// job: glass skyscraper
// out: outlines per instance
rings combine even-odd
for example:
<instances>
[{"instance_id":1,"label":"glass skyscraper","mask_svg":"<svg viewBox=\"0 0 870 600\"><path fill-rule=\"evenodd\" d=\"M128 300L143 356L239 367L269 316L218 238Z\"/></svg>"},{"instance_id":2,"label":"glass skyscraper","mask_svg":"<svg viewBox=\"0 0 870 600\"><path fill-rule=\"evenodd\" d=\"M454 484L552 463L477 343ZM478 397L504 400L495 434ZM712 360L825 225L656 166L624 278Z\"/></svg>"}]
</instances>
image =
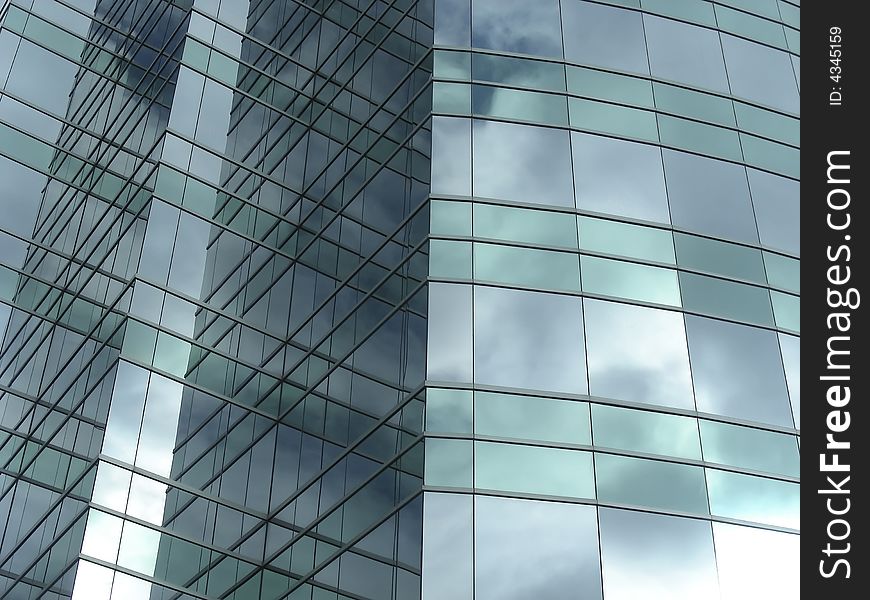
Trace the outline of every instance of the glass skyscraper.
<instances>
[{"instance_id":1,"label":"glass skyscraper","mask_svg":"<svg viewBox=\"0 0 870 600\"><path fill-rule=\"evenodd\" d=\"M788 0L0 0L0 599L503 600L737 600L798 598L799 483L799 2Z\"/></svg>"}]
</instances>

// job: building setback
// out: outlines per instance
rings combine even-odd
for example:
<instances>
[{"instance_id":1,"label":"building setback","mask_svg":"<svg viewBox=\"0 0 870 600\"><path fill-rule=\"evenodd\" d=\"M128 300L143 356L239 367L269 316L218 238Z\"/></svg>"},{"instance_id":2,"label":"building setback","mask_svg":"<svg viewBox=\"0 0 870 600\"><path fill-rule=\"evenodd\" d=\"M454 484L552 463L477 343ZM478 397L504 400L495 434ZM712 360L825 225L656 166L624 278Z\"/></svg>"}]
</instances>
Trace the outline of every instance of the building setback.
<instances>
[{"instance_id":1,"label":"building setback","mask_svg":"<svg viewBox=\"0 0 870 600\"><path fill-rule=\"evenodd\" d=\"M0 0L0 599L295 600L742 600L799 598L799 6L787 0L656 2L641 0Z\"/></svg>"}]
</instances>

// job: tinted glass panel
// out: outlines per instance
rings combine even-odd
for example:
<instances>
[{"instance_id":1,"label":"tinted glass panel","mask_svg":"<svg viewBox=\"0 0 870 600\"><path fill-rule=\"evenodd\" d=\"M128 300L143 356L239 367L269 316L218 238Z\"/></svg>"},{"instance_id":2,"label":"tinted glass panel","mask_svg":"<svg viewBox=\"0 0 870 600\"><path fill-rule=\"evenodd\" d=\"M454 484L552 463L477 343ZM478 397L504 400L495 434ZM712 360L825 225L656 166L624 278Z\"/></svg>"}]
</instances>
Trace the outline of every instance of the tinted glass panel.
<instances>
[{"instance_id":1,"label":"tinted glass panel","mask_svg":"<svg viewBox=\"0 0 870 600\"><path fill-rule=\"evenodd\" d=\"M653 142L658 142L659 138L655 114L650 111L629 107L618 106L607 103L575 98L569 98L569 107L570 123L572 127L597 132Z\"/></svg>"},{"instance_id":2,"label":"tinted glass panel","mask_svg":"<svg viewBox=\"0 0 870 600\"><path fill-rule=\"evenodd\" d=\"M525 286L580 292L579 260L577 254L488 244L474 243L474 271L476 279Z\"/></svg>"},{"instance_id":3,"label":"tinted glass panel","mask_svg":"<svg viewBox=\"0 0 870 600\"><path fill-rule=\"evenodd\" d=\"M479 600L523 600L536 597L558 600L573 600L579 597L592 600L601 598L598 546L597 516L594 506L478 496L475 499L475 565L476 569L475 598Z\"/></svg>"},{"instance_id":4,"label":"tinted glass panel","mask_svg":"<svg viewBox=\"0 0 870 600\"><path fill-rule=\"evenodd\" d=\"M583 255L581 259L581 271L584 291L591 293L675 306L680 306L680 293L676 271L667 269Z\"/></svg>"},{"instance_id":5,"label":"tinted glass panel","mask_svg":"<svg viewBox=\"0 0 870 600\"><path fill-rule=\"evenodd\" d=\"M432 171L431 189L433 194L471 195L471 121L467 119L461 119L441 117L432 117L432 163L437 166Z\"/></svg>"},{"instance_id":6,"label":"tinted glass panel","mask_svg":"<svg viewBox=\"0 0 870 600\"><path fill-rule=\"evenodd\" d=\"M792 427L791 416L779 352L776 333L747 326L687 315L686 323L698 410L758 422Z\"/></svg>"},{"instance_id":7,"label":"tinted glass panel","mask_svg":"<svg viewBox=\"0 0 870 600\"><path fill-rule=\"evenodd\" d=\"M651 73L655 77L687 84L694 87L728 93L728 86L719 38L717 31L645 14L643 19L649 55Z\"/></svg>"},{"instance_id":8,"label":"tinted glass panel","mask_svg":"<svg viewBox=\"0 0 870 600\"><path fill-rule=\"evenodd\" d=\"M577 133L572 133L571 137L576 185L577 208L663 223L670 223L661 158L661 151L654 146Z\"/></svg>"},{"instance_id":9,"label":"tinted glass panel","mask_svg":"<svg viewBox=\"0 0 870 600\"><path fill-rule=\"evenodd\" d=\"M770 285L782 288L795 293L800 293L800 263L798 260L764 251L763 255L767 274L767 278Z\"/></svg>"},{"instance_id":10,"label":"tinted glass panel","mask_svg":"<svg viewBox=\"0 0 870 600\"><path fill-rule=\"evenodd\" d=\"M473 207L474 223L474 233L475 237L498 239L536 244L560 246L571 248L577 248L577 234L575 224L575 218L572 214L513 208L477 203Z\"/></svg>"},{"instance_id":11,"label":"tinted glass panel","mask_svg":"<svg viewBox=\"0 0 870 600\"><path fill-rule=\"evenodd\" d=\"M434 600L470 600L472 596L473 582L472 575L473 563L472 496L459 494L445 494L428 492L424 494L423 511L423 562L422 589L423 597Z\"/></svg>"},{"instance_id":12,"label":"tinted glass panel","mask_svg":"<svg viewBox=\"0 0 870 600\"><path fill-rule=\"evenodd\" d=\"M585 250L671 264L675 264L673 236L669 230L660 229L582 216L577 219L580 235L580 249Z\"/></svg>"},{"instance_id":13,"label":"tinted glass panel","mask_svg":"<svg viewBox=\"0 0 870 600\"><path fill-rule=\"evenodd\" d=\"M471 279L472 269L472 243L448 240L430 240L429 271L430 277L458 278Z\"/></svg>"},{"instance_id":14,"label":"tinted glass panel","mask_svg":"<svg viewBox=\"0 0 870 600\"><path fill-rule=\"evenodd\" d=\"M583 341L582 303L580 298L543 293L475 286L474 346L475 350L475 382L495 385L575 393L587 393Z\"/></svg>"},{"instance_id":15,"label":"tinted glass panel","mask_svg":"<svg viewBox=\"0 0 870 600\"><path fill-rule=\"evenodd\" d=\"M565 91L565 68L561 64L518 58L474 53L472 59L473 79L481 81L487 81L515 86L537 88L558 91Z\"/></svg>"},{"instance_id":16,"label":"tinted glass panel","mask_svg":"<svg viewBox=\"0 0 870 600\"><path fill-rule=\"evenodd\" d=\"M567 66L567 75L568 91L587 97L613 101L643 107L652 108L654 104L651 84L648 80L574 66Z\"/></svg>"},{"instance_id":17,"label":"tinted glass panel","mask_svg":"<svg viewBox=\"0 0 870 600\"><path fill-rule=\"evenodd\" d=\"M698 426L694 418L595 404L592 408L592 413L595 441L596 446L600 446L642 453L656 454L689 459L701 459L701 454L698 436Z\"/></svg>"},{"instance_id":18,"label":"tinted glass panel","mask_svg":"<svg viewBox=\"0 0 870 600\"><path fill-rule=\"evenodd\" d=\"M472 486L472 442L468 440L429 438L425 440L425 474L424 478L426 485L468 488Z\"/></svg>"},{"instance_id":19,"label":"tinted glass panel","mask_svg":"<svg viewBox=\"0 0 870 600\"><path fill-rule=\"evenodd\" d=\"M759 250L706 238L679 233L675 233L674 237L678 262L681 266L735 278L743 279L761 284L766 283L764 264Z\"/></svg>"},{"instance_id":20,"label":"tinted glass panel","mask_svg":"<svg viewBox=\"0 0 870 600\"><path fill-rule=\"evenodd\" d=\"M767 325L773 324L770 299L767 289L684 272L680 272L680 277L683 305L686 309L746 322Z\"/></svg>"},{"instance_id":21,"label":"tinted glass panel","mask_svg":"<svg viewBox=\"0 0 870 600\"><path fill-rule=\"evenodd\" d=\"M477 434L511 438L579 444L590 444L589 405L583 402L526 396L490 393L477 391L475 395L475 414L474 429Z\"/></svg>"},{"instance_id":22,"label":"tinted glass panel","mask_svg":"<svg viewBox=\"0 0 870 600\"><path fill-rule=\"evenodd\" d=\"M473 396L472 392L468 390L460 390L429 388L426 393L426 430L432 432L455 433L472 433L472 418Z\"/></svg>"},{"instance_id":23,"label":"tinted glass panel","mask_svg":"<svg viewBox=\"0 0 870 600\"><path fill-rule=\"evenodd\" d=\"M432 200L430 204L430 233L434 235L447 235L470 236L472 232L472 203L440 201Z\"/></svg>"},{"instance_id":24,"label":"tinted glass panel","mask_svg":"<svg viewBox=\"0 0 870 600\"><path fill-rule=\"evenodd\" d=\"M528 2L524 0L474 0L472 7L472 47L562 58L561 29L558 0L542 0L535 2Z\"/></svg>"},{"instance_id":25,"label":"tinted glass panel","mask_svg":"<svg viewBox=\"0 0 870 600\"><path fill-rule=\"evenodd\" d=\"M452 46L469 46L471 39L471 19L470 0L439 0L435 14L434 40L436 44Z\"/></svg>"},{"instance_id":26,"label":"tinted glass panel","mask_svg":"<svg viewBox=\"0 0 870 600\"><path fill-rule=\"evenodd\" d=\"M711 511L713 515L797 529L800 527L800 509L799 484L711 469L707 469L707 482L709 493Z\"/></svg>"},{"instance_id":27,"label":"tinted glass panel","mask_svg":"<svg viewBox=\"0 0 870 600\"><path fill-rule=\"evenodd\" d=\"M716 567L710 526L709 522L647 513L601 508L600 514L602 568L606 600L692 600L718 598Z\"/></svg>"},{"instance_id":28,"label":"tinted glass panel","mask_svg":"<svg viewBox=\"0 0 870 600\"><path fill-rule=\"evenodd\" d=\"M472 290L471 286L431 283L429 287L428 325L427 377L433 380L471 382L472 378Z\"/></svg>"},{"instance_id":29,"label":"tinted glass panel","mask_svg":"<svg viewBox=\"0 0 870 600\"><path fill-rule=\"evenodd\" d=\"M564 96L546 93L511 89L489 86L473 85L471 104L475 115L505 119L537 122L547 124L564 126L568 124L567 102Z\"/></svg>"},{"instance_id":30,"label":"tinted glass panel","mask_svg":"<svg viewBox=\"0 0 870 600\"><path fill-rule=\"evenodd\" d=\"M785 371L788 390L796 428L800 428L800 338L791 335L779 334L779 339Z\"/></svg>"},{"instance_id":31,"label":"tinted glass panel","mask_svg":"<svg viewBox=\"0 0 870 600\"><path fill-rule=\"evenodd\" d=\"M482 197L497 198L535 204L546 204L574 207L570 144L568 131L488 121L474 120L474 195Z\"/></svg>"},{"instance_id":32,"label":"tinted glass panel","mask_svg":"<svg viewBox=\"0 0 870 600\"><path fill-rule=\"evenodd\" d=\"M796 574L799 569L800 536L796 535L723 523L713 523L716 554L722 600L744 600L748 598L800 598L800 579Z\"/></svg>"},{"instance_id":33,"label":"tinted glass panel","mask_svg":"<svg viewBox=\"0 0 870 600\"><path fill-rule=\"evenodd\" d=\"M642 20L639 12L626 10L577 0L567 0L562 2L562 12L565 31L565 58L570 61L611 69L647 74L649 73Z\"/></svg>"},{"instance_id":34,"label":"tinted glass panel","mask_svg":"<svg viewBox=\"0 0 870 600\"><path fill-rule=\"evenodd\" d=\"M586 338L590 386L590 394L599 396L690 409L694 407L689 361L682 315L676 312L587 299L585 303L586 317Z\"/></svg>"},{"instance_id":35,"label":"tinted glass panel","mask_svg":"<svg viewBox=\"0 0 870 600\"><path fill-rule=\"evenodd\" d=\"M708 235L750 243L757 243L757 235L745 172L742 166L684 153L664 150L663 154L672 219L675 226Z\"/></svg>"},{"instance_id":36,"label":"tinted glass panel","mask_svg":"<svg viewBox=\"0 0 870 600\"><path fill-rule=\"evenodd\" d=\"M794 436L712 421L701 420L700 429L705 461L792 476L799 476L799 454L796 440Z\"/></svg>"},{"instance_id":37,"label":"tinted glass panel","mask_svg":"<svg viewBox=\"0 0 870 600\"><path fill-rule=\"evenodd\" d=\"M734 109L731 101L725 98L719 97L665 84L654 82L656 106L663 111L686 117L690 117L726 126L735 127Z\"/></svg>"},{"instance_id":38,"label":"tinted glass panel","mask_svg":"<svg viewBox=\"0 0 870 600\"><path fill-rule=\"evenodd\" d=\"M707 496L704 479L704 473L701 467L600 453L595 453L595 466L598 497L600 501L701 514L707 514Z\"/></svg>"},{"instance_id":39,"label":"tinted glass panel","mask_svg":"<svg viewBox=\"0 0 870 600\"><path fill-rule=\"evenodd\" d=\"M592 454L588 452L552 448L485 442L475 442L475 488L577 498L595 498L595 493L592 462Z\"/></svg>"},{"instance_id":40,"label":"tinted glass panel","mask_svg":"<svg viewBox=\"0 0 870 600\"><path fill-rule=\"evenodd\" d=\"M763 245L798 256L800 255L800 222L799 199L799 182L752 169L748 169L749 182L752 193L752 199L758 224L758 230Z\"/></svg>"},{"instance_id":41,"label":"tinted glass panel","mask_svg":"<svg viewBox=\"0 0 870 600\"><path fill-rule=\"evenodd\" d=\"M787 53L729 35L721 35L722 43L728 68L728 76L733 94L762 104L793 113L798 113L800 108L799 94Z\"/></svg>"}]
</instances>

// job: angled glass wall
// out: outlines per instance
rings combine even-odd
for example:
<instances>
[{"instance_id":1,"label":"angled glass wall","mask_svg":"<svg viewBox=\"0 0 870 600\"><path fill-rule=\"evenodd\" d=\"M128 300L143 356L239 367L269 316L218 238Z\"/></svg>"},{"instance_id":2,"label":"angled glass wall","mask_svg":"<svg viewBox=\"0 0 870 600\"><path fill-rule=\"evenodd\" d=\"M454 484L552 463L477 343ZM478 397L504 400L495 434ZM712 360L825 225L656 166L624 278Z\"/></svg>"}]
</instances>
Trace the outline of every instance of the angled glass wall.
<instances>
[{"instance_id":1,"label":"angled glass wall","mask_svg":"<svg viewBox=\"0 0 870 600\"><path fill-rule=\"evenodd\" d=\"M435 0L435 30L423 550L423 600L518 599L757 599L798 597L800 390L797 382L799 349L799 6L783 0L693 2L550 0Z\"/></svg>"}]
</instances>

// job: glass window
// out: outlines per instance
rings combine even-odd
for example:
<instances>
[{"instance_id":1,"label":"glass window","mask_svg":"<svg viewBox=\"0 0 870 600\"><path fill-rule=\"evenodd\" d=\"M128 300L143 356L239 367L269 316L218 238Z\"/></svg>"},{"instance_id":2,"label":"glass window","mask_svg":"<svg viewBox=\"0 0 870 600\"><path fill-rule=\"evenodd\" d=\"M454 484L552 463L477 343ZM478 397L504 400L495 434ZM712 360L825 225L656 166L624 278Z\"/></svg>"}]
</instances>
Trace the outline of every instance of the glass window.
<instances>
[{"instance_id":1,"label":"glass window","mask_svg":"<svg viewBox=\"0 0 870 600\"><path fill-rule=\"evenodd\" d=\"M798 447L794 436L707 420L700 420L700 431L705 461L749 469L797 477L800 470Z\"/></svg>"},{"instance_id":2,"label":"glass window","mask_svg":"<svg viewBox=\"0 0 870 600\"><path fill-rule=\"evenodd\" d=\"M595 452L595 468L598 498L602 502L623 504L707 515L707 495L705 485L703 468L695 466L600 453Z\"/></svg>"},{"instance_id":3,"label":"glass window","mask_svg":"<svg viewBox=\"0 0 870 600\"><path fill-rule=\"evenodd\" d=\"M475 487L481 489L576 498L595 498L595 493L591 452L522 445L475 441L474 445L475 451Z\"/></svg>"},{"instance_id":4,"label":"glass window","mask_svg":"<svg viewBox=\"0 0 870 600\"><path fill-rule=\"evenodd\" d=\"M464 494L448 494L425 492L423 503L423 546L422 595L428 600L471 600L473 595L473 528L473 509L472 496Z\"/></svg>"},{"instance_id":5,"label":"glass window","mask_svg":"<svg viewBox=\"0 0 870 600\"><path fill-rule=\"evenodd\" d=\"M596 446L636 452L699 460L701 456L696 419L687 417L605 405L593 404L592 415Z\"/></svg>"},{"instance_id":6,"label":"glass window","mask_svg":"<svg viewBox=\"0 0 870 600\"><path fill-rule=\"evenodd\" d=\"M472 90L472 112L476 115L506 119L537 122L554 125L566 126L568 122L567 102L565 96L553 94L480 85L473 85Z\"/></svg>"},{"instance_id":7,"label":"glass window","mask_svg":"<svg viewBox=\"0 0 870 600\"><path fill-rule=\"evenodd\" d=\"M743 520L796 529L800 529L800 507L799 484L707 468L707 481L712 515Z\"/></svg>"},{"instance_id":8,"label":"glass window","mask_svg":"<svg viewBox=\"0 0 870 600\"><path fill-rule=\"evenodd\" d=\"M494 385L582 394L587 393L581 298L536 292L475 286L474 313L475 382Z\"/></svg>"},{"instance_id":9,"label":"glass window","mask_svg":"<svg viewBox=\"0 0 870 600\"><path fill-rule=\"evenodd\" d=\"M753 169L747 169L749 184L752 194L752 200L758 225L758 230L762 245L783 251L796 256L800 256L800 227L799 182Z\"/></svg>"},{"instance_id":10,"label":"glass window","mask_svg":"<svg viewBox=\"0 0 870 600\"><path fill-rule=\"evenodd\" d=\"M472 206L469 202L453 202L432 200L430 204L430 234L435 235L447 235L468 236L472 234L471 220Z\"/></svg>"},{"instance_id":11,"label":"glass window","mask_svg":"<svg viewBox=\"0 0 870 600\"><path fill-rule=\"evenodd\" d=\"M789 395L796 428L800 429L800 338L793 336L780 333L778 336L781 350L788 390Z\"/></svg>"},{"instance_id":12,"label":"glass window","mask_svg":"<svg viewBox=\"0 0 870 600\"><path fill-rule=\"evenodd\" d=\"M680 292L676 271L668 269L582 255L581 260L582 288L585 292L659 304L680 306Z\"/></svg>"},{"instance_id":13,"label":"glass window","mask_svg":"<svg viewBox=\"0 0 870 600\"><path fill-rule=\"evenodd\" d=\"M757 243L757 235L745 172L741 166L712 159L664 149L663 155L672 220L675 226L708 235L749 243Z\"/></svg>"},{"instance_id":14,"label":"glass window","mask_svg":"<svg viewBox=\"0 0 870 600\"><path fill-rule=\"evenodd\" d=\"M433 380L467 382L472 381L472 286L431 283L429 287L428 322L427 379Z\"/></svg>"},{"instance_id":15,"label":"glass window","mask_svg":"<svg viewBox=\"0 0 870 600\"><path fill-rule=\"evenodd\" d=\"M785 256L764 251L763 256L767 275L767 279L771 286L778 287L799 294L800 292L800 261Z\"/></svg>"},{"instance_id":16,"label":"glass window","mask_svg":"<svg viewBox=\"0 0 870 600\"><path fill-rule=\"evenodd\" d=\"M473 393L468 390L463 390L428 388L426 392L425 410L426 416L426 431L444 433L472 433L472 419Z\"/></svg>"},{"instance_id":17,"label":"glass window","mask_svg":"<svg viewBox=\"0 0 870 600\"><path fill-rule=\"evenodd\" d=\"M653 146L580 133L571 133L571 142L576 184L577 208L662 223L670 223L660 149Z\"/></svg>"},{"instance_id":18,"label":"glass window","mask_svg":"<svg viewBox=\"0 0 870 600\"><path fill-rule=\"evenodd\" d=\"M429 276L434 277L471 279L472 274L472 243L449 240L438 240L432 239L430 243L429 266Z\"/></svg>"},{"instance_id":19,"label":"glass window","mask_svg":"<svg viewBox=\"0 0 870 600\"><path fill-rule=\"evenodd\" d=\"M571 97L569 103L570 125L575 128L632 138L646 141L659 142L659 136L655 112L635 108L619 106L607 103L581 99Z\"/></svg>"},{"instance_id":20,"label":"glass window","mask_svg":"<svg viewBox=\"0 0 870 600\"><path fill-rule=\"evenodd\" d=\"M574 215L540 210L520 209L487 204L475 203L473 209L474 237L548 245L577 248L577 234Z\"/></svg>"},{"instance_id":21,"label":"glass window","mask_svg":"<svg viewBox=\"0 0 870 600\"><path fill-rule=\"evenodd\" d=\"M787 146L744 133L739 134L745 162L749 165L768 170L780 174L796 178L800 177L800 153L798 149Z\"/></svg>"},{"instance_id":22,"label":"glass window","mask_svg":"<svg viewBox=\"0 0 870 600\"><path fill-rule=\"evenodd\" d=\"M496 198L519 202L574 207L569 132L563 130L481 120L475 120L473 128L474 142L474 196Z\"/></svg>"},{"instance_id":23,"label":"glass window","mask_svg":"<svg viewBox=\"0 0 870 600\"><path fill-rule=\"evenodd\" d=\"M577 254L479 243L474 243L474 273L476 279L522 286L580 292L579 260Z\"/></svg>"},{"instance_id":24,"label":"glass window","mask_svg":"<svg viewBox=\"0 0 870 600\"><path fill-rule=\"evenodd\" d=\"M734 161L742 162L744 157L739 134L735 131L671 116L660 114L658 118L658 125L662 144L697 153Z\"/></svg>"},{"instance_id":25,"label":"glass window","mask_svg":"<svg viewBox=\"0 0 870 600\"><path fill-rule=\"evenodd\" d=\"M586 299L583 304L586 311L586 340L591 395L693 410L694 405L688 353L683 318L680 313L630 305Z\"/></svg>"},{"instance_id":26,"label":"glass window","mask_svg":"<svg viewBox=\"0 0 870 600\"><path fill-rule=\"evenodd\" d=\"M800 536L791 534L750 527L714 522L713 527L721 596L722 600L744 600L748 598L800 598L800 584Z\"/></svg>"},{"instance_id":27,"label":"glass window","mask_svg":"<svg viewBox=\"0 0 870 600\"><path fill-rule=\"evenodd\" d=\"M718 32L713 30L646 14L643 18L649 56L651 74L655 77L673 81L704 89L725 93L729 91Z\"/></svg>"},{"instance_id":28,"label":"glass window","mask_svg":"<svg viewBox=\"0 0 870 600\"><path fill-rule=\"evenodd\" d=\"M686 314L686 325L698 410L756 422L791 427L792 421L775 332Z\"/></svg>"},{"instance_id":29,"label":"glass window","mask_svg":"<svg viewBox=\"0 0 870 600\"><path fill-rule=\"evenodd\" d=\"M761 104L796 114L800 111L800 100L795 78L793 72L790 68L789 55L785 52L729 35L723 33L721 37L732 94Z\"/></svg>"},{"instance_id":30,"label":"glass window","mask_svg":"<svg viewBox=\"0 0 870 600\"><path fill-rule=\"evenodd\" d=\"M699 119L721 125L734 127L736 125L732 101L728 99L657 82L653 82L656 107L663 111L673 113L681 116Z\"/></svg>"},{"instance_id":31,"label":"glass window","mask_svg":"<svg viewBox=\"0 0 870 600\"><path fill-rule=\"evenodd\" d=\"M654 107L652 87L648 80L636 77L627 76L569 65L567 69L567 80L569 92L583 96L650 108Z\"/></svg>"},{"instance_id":32,"label":"glass window","mask_svg":"<svg viewBox=\"0 0 870 600\"><path fill-rule=\"evenodd\" d=\"M675 264L673 236L669 230L618 222L611 220L580 216L578 222L580 245L581 250L591 251L671 264Z\"/></svg>"},{"instance_id":33,"label":"glass window","mask_svg":"<svg viewBox=\"0 0 870 600\"><path fill-rule=\"evenodd\" d=\"M561 64L520 58L474 53L472 57L472 67L473 79L479 81L486 81L514 86L536 88L555 91L565 91L565 67Z\"/></svg>"},{"instance_id":34,"label":"glass window","mask_svg":"<svg viewBox=\"0 0 870 600\"><path fill-rule=\"evenodd\" d=\"M706 521L632 511L602 508L599 510L602 566L605 596L608 600L690 600L710 599L718 597L716 565L710 523Z\"/></svg>"},{"instance_id":35,"label":"glass window","mask_svg":"<svg viewBox=\"0 0 870 600\"><path fill-rule=\"evenodd\" d=\"M707 238L679 233L675 233L674 238L678 263L682 267L704 271L716 274L750 281L761 284L766 283L764 264L759 250Z\"/></svg>"},{"instance_id":36,"label":"glass window","mask_svg":"<svg viewBox=\"0 0 870 600\"><path fill-rule=\"evenodd\" d=\"M797 146L800 144L800 123L799 119L792 118L740 102L735 102L734 105L740 129L753 133Z\"/></svg>"},{"instance_id":37,"label":"glass window","mask_svg":"<svg viewBox=\"0 0 870 600\"><path fill-rule=\"evenodd\" d=\"M466 52L440 51L436 50L433 54L433 76L436 78L443 78L458 79L467 81L471 79L471 71L472 55Z\"/></svg>"},{"instance_id":38,"label":"glass window","mask_svg":"<svg viewBox=\"0 0 870 600\"><path fill-rule=\"evenodd\" d=\"M477 391L474 395L475 407L474 431L478 434L501 437L576 444L591 444L588 404L584 402L527 396L510 395Z\"/></svg>"},{"instance_id":39,"label":"glass window","mask_svg":"<svg viewBox=\"0 0 870 600\"><path fill-rule=\"evenodd\" d=\"M562 14L564 29L565 58L570 61L604 68L644 74L649 73L644 36L643 21L639 12L575 0L562 0Z\"/></svg>"},{"instance_id":40,"label":"glass window","mask_svg":"<svg viewBox=\"0 0 870 600\"><path fill-rule=\"evenodd\" d=\"M759 18L741 11L737 11L723 6L716 6L715 12L719 29L774 46L785 47L786 43L783 27L777 22ZM778 15L775 19L779 21Z\"/></svg>"},{"instance_id":41,"label":"glass window","mask_svg":"<svg viewBox=\"0 0 870 600\"><path fill-rule=\"evenodd\" d=\"M471 0L439 0L435 13L434 24L434 43L438 45L468 47L471 42Z\"/></svg>"},{"instance_id":42,"label":"glass window","mask_svg":"<svg viewBox=\"0 0 870 600\"><path fill-rule=\"evenodd\" d=\"M467 119L440 117L432 117L432 174L431 189L433 194L471 195L471 121Z\"/></svg>"},{"instance_id":43,"label":"glass window","mask_svg":"<svg viewBox=\"0 0 870 600\"><path fill-rule=\"evenodd\" d=\"M777 327L798 332L800 331L800 301L799 297L794 296L776 291L771 291L770 295Z\"/></svg>"},{"instance_id":44,"label":"glass window","mask_svg":"<svg viewBox=\"0 0 870 600\"><path fill-rule=\"evenodd\" d=\"M468 488L472 487L472 459L473 449L471 440L428 438L425 441L425 456L424 479L426 485L451 487Z\"/></svg>"},{"instance_id":45,"label":"glass window","mask_svg":"<svg viewBox=\"0 0 870 600\"><path fill-rule=\"evenodd\" d=\"M715 27L716 23L712 4L708 2L698 2L694 0L641 0L641 5L644 10L654 13L674 17L683 20Z\"/></svg>"},{"instance_id":46,"label":"glass window","mask_svg":"<svg viewBox=\"0 0 870 600\"><path fill-rule=\"evenodd\" d=\"M680 271L679 277L684 309L746 322L767 325L773 325L773 317L768 289Z\"/></svg>"},{"instance_id":47,"label":"glass window","mask_svg":"<svg viewBox=\"0 0 870 600\"><path fill-rule=\"evenodd\" d=\"M475 496L475 599L480 600L525 600L536 597L550 600L601 599L597 520L595 506L482 496Z\"/></svg>"},{"instance_id":48,"label":"glass window","mask_svg":"<svg viewBox=\"0 0 870 600\"><path fill-rule=\"evenodd\" d=\"M433 111L436 112L466 115L472 112L472 86L462 83L435 82L433 85Z\"/></svg>"},{"instance_id":49,"label":"glass window","mask_svg":"<svg viewBox=\"0 0 870 600\"><path fill-rule=\"evenodd\" d=\"M524 0L474 0L472 6L472 47L559 58L562 58L561 25L559 13L559 0L539 0L535 2Z\"/></svg>"}]
</instances>

